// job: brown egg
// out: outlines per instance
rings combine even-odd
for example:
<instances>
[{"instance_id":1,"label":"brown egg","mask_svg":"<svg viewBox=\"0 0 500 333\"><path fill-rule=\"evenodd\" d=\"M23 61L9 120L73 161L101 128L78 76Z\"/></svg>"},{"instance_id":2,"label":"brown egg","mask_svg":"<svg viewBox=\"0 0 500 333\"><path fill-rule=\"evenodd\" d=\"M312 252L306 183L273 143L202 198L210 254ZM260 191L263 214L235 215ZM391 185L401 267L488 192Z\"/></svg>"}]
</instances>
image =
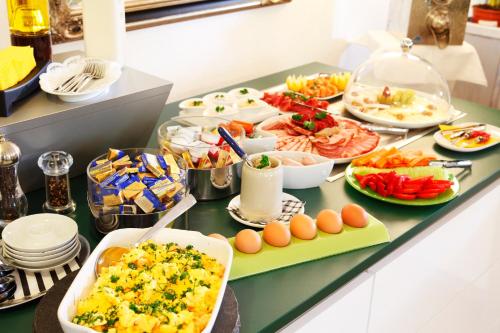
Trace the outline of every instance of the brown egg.
<instances>
[{"instance_id":1,"label":"brown egg","mask_svg":"<svg viewBox=\"0 0 500 333\"><path fill-rule=\"evenodd\" d=\"M333 210L329 209L324 209L319 212L316 218L316 223L318 228L322 231L327 233L334 234L341 232L343 228L343 223L340 214Z\"/></svg>"},{"instance_id":2,"label":"brown egg","mask_svg":"<svg viewBox=\"0 0 500 333\"><path fill-rule=\"evenodd\" d=\"M290 221L290 228L292 235L300 239L307 240L312 239L316 237L317 229L313 219L307 215L303 214L294 215Z\"/></svg>"},{"instance_id":3,"label":"brown egg","mask_svg":"<svg viewBox=\"0 0 500 333\"><path fill-rule=\"evenodd\" d=\"M211 233L213 234L209 234L208 237L210 237L222 240L227 242L228 241L227 238L220 234L216 233Z\"/></svg>"},{"instance_id":4,"label":"brown egg","mask_svg":"<svg viewBox=\"0 0 500 333\"><path fill-rule=\"evenodd\" d=\"M368 222L368 215L366 211L360 206L356 204L348 204L342 208L341 214L343 222L344 223L352 227L361 228L366 226Z\"/></svg>"},{"instance_id":5,"label":"brown egg","mask_svg":"<svg viewBox=\"0 0 500 333\"><path fill-rule=\"evenodd\" d=\"M262 247L262 241L260 235L255 231L251 229L244 229L237 233L234 243L237 250L241 252L251 254L259 252Z\"/></svg>"},{"instance_id":6,"label":"brown egg","mask_svg":"<svg viewBox=\"0 0 500 333\"><path fill-rule=\"evenodd\" d=\"M282 247L286 246L290 243L291 235L289 228L283 223L276 221L268 223L265 227L263 231L263 238L265 242L272 246L278 247Z\"/></svg>"}]
</instances>

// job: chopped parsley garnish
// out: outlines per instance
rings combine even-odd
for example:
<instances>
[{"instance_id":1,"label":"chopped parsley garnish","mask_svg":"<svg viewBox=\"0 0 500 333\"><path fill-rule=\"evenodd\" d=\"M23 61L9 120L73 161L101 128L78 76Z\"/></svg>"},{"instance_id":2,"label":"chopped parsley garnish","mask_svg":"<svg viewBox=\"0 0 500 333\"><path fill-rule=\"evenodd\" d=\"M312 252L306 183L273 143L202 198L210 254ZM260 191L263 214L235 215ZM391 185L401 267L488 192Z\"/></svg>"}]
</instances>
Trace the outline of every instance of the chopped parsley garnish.
<instances>
[{"instance_id":1,"label":"chopped parsley garnish","mask_svg":"<svg viewBox=\"0 0 500 333\"><path fill-rule=\"evenodd\" d=\"M240 93L240 94L244 95L242 94L248 94L249 93L248 89L244 88L239 91Z\"/></svg>"},{"instance_id":2,"label":"chopped parsley garnish","mask_svg":"<svg viewBox=\"0 0 500 333\"><path fill-rule=\"evenodd\" d=\"M182 272L179 278L181 279L179 280L183 280L188 276L188 272L184 271L185 272Z\"/></svg>"},{"instance_id":3,"label":"chopped parsley garnish","mask_svg":"<svg viewBox=\"0 0 500 333\"><path fill-rule=\"evenodd\" d=\"M135 292L139 291L137 290L142 290L144 286L144 283L138 283L134 285L132 289Z\"/></svg>"},{"instance_id":4,"label":"chopped parsley garnish","mask_svg":"<svg viewBox=\"0 0 500 333\"><path fill-rule=\"evenodd\" d=\"M169 282L173 284L175 284L178 278L178 275L176 274L172 274L174 275L171 275L168 279Z\"/></svg>"},{"instance_id":5,"label":"chopped parsley garnish","mask_svg":"<svg viewBox=\"0 0 500 333\"><path fill-rule=\"evenodd\" d=\"M262 169L266 167L270 166L270 161L268 156L266 155L262 155L259 164L256 168L258 169Z\"/></svg>"},{"instance_id":6,"label":"chopped parsley garnish","mask_svg":"<svg viewBox=\"0 0 500 333\"><path fill-rule=\"evenodd\" d=\"M137 307L138 306L132 303L130 303L129 308L130 310L134 311L134 312L139 314L143 312Z\"/></svg>"},{"instance_id":7,"label":"chopped parsley garnish","mask_svg":"<svg viewBox=\"0 0 500 333\"><path fill-rule=\"evenodd\" d=\"M292 114L292 119L296 121L301 121L303 118L303 116L299 114L294 114L293 116Z\"/></svg>"},{"instance_id":8,"label":"chopped parsley garnish","mask_svg":"<svg viewBox=\"0 0 500 333\"><path fill-rule=\"evenodd\" d=\"M136 270L137 269L137 265L133 263L128 263L128 267L131 269Z\"/></svg>"},{"instance_id":9,"label":"chopped parsley garnish","mask_svg":"<svg viewBox=\"0 0 500 333\"><path fill-rule=\"evenodd\" d=\"M248 99L247 102L249 104L255 104L255 100L253 99Z\"/></svg>"},{"instance_id":10,"label":"chopped parsley garnish","mask_svg":"<svg viewBox=\"0 0 500 333\"><path fill-rule=\"evenodd\" d=\"M112 283L116 283L120 278L120 277L115 275L111 275L110 280Z\"/></svg>"},{"instance_id":11,"label":"chopped parsley garnish","mask_svg":"<svg viewBox=\"0 0 500 333\"><path fill-rule=\"evenodd\" d=\"M323 111L319 112L318 111L315 115L315 118L320 120L326 118L327 114L327 112Z\"/></svg>"},{"instance_id":12,"label":"chopped parsley garnish","mask_svg":"<svg viewBox=\"0 0 500 333\"><path fill-rule=\"evenodd\" d=\"M186 250L190 250L193 249L193 245L188 245L186 248Z\"/></svg>"},{"instance_id":13,"label":"chopped parsley garnish","mask_svg":"<svg viewBox=\"0 0 500 333\"><path fill-rule=\"evenodd\" d=\"M315 123L311 121L305 121L303 125L304 128L309 130L313 130L315 127Z\"/></svg>"},{"instance_id":14,"label":"chopped parsley garnish","mask_svg":"<svg viewBox=\"0 0 500 333\"><path fill-rule=\"evenodd\" d=\"M203 101L193 101L193 106L197 107L195 106L201 106L203 103Z\"/></svg>"},{"instance_id":15,"label":"chopped parsley garnish","mask_svg":"<svg viewBox=\"0 0 500 333\"><path fill-rule=\"evenodd\" d=\"M170 290L171 291L168 291L164 293L163 292L163 297L168 300L174 300L176 297L176 295L174 291Z\"/></svg>"},{"instance_id":16,"label":"chopped parsley garnish","mask_svg":"<svg viewBox=\"0 0 500 333\"><path fill-rule=\"evenodd\" d=\"M219 113L224 111L225 107L223 106L216 106L215 109L215 111Z\"/></svg>"},{"instance_id":17,"label":"chopped parsley garnish","mask_svg":"<svg viewBox=\"0 0 500 333\"><path fill-rule=\"evenodd\" d=\"M115 289L115 292L123 292L124 290L125 289L121 286L117 286Z\"/></svg>"}]
</instances>

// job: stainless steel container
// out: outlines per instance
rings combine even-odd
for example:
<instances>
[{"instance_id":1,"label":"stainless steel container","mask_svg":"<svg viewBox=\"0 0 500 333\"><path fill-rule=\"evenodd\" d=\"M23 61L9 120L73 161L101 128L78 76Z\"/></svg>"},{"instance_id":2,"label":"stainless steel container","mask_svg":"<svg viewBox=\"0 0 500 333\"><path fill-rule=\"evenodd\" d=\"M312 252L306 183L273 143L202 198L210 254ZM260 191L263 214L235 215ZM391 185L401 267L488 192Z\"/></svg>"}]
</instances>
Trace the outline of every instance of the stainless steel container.
<instances>
[{"instance_id":1,"label":"stainless steel container","mask_svg":"<svg viewBox=\"0 0 500 333\"><path fill-rule=\"evenodd\" d=\"M147 228L152 226L169 210L144 214L104 214L99 205L95 203L99 201L98 194L100 190L99 184L90 176L89 171L90 167L94 161L106 158L106 153L97 157L89 163L86 170L87 174L87 180L88 186L87 199L90 210L94 218L95 227L99 233L106 234L116 229L125 228ZM141 153L159 154L161 150L149 148L131 148L122 150L127 154L131 156L135 156ZM180 182L186 183L185 163L182 159L178 159L177 162L181 170ZM183 229L185 228L185 219L186 213L184 215L176 219L172 227ZM187 193L187 189L183 193Z\"/></svg>"},{"instance_id":2,"label":"stainless steel container","mask_svg":"<svg viewBox=\"0 0 500 333\"><path fill-rule=\"evenodd\" d=\"M188 169L187 185L190 193L194 195L197 200L205 201L208 200L215 200L227 197L240 192L242 161L222 168L206 169Z\"/></svg>"}]
</instances>

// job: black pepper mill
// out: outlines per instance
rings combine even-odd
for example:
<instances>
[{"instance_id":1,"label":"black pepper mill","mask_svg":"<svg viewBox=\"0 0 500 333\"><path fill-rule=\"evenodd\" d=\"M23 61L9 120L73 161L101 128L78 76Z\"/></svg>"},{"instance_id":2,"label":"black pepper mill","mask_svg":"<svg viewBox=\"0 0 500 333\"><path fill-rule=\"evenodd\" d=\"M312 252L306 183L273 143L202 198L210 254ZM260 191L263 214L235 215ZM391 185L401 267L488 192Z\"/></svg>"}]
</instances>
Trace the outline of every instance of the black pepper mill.
<instances>
[{"instance_id":1,"label":"black pepper mill","mask_svg":"<svg viewBox=\"0 0 500 333\"><path fill-rule=\"evenodd\" d=\"M62 214L68 214L75 211L76 206L71 197L69 178L69 170L73 163L73 159L71 155L62 151L51 151L41 155L38 160L38 165L42 170L45 175L46 201L43 206L44 211Z\"/></svg>"},{"instance_id":2,"label":"black pepper mill","mask_svg":"<svg viewBox=\"0 0 500 333\"><path fill-rule=\"evenodd\" d=\"M17 169L18 169L18 164L21 158L21 152L18 146L12 142L7 140L4 136L0 134L0 230L9 222L26 215L28 208L27 199L19 184Z\"/></svg>"}]
</instances>

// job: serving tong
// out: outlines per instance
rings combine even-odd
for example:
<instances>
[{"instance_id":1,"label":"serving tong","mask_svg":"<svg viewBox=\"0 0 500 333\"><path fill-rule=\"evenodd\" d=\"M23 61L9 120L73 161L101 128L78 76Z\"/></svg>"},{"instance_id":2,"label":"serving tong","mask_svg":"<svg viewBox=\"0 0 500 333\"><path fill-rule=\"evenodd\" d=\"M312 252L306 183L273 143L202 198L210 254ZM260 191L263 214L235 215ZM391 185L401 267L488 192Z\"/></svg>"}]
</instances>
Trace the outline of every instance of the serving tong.
<instances>
[{"instance_id":1,"label":"serving tong","mask_svg":"<svg viewBox=\"0 0 500 333\"><path fill-rule=\"evenodd\" d=\"M429 166L435 166L445 168L469 168L473 165L471 160L434 160L429 162Z\"/></svg>"}]
</instances>

